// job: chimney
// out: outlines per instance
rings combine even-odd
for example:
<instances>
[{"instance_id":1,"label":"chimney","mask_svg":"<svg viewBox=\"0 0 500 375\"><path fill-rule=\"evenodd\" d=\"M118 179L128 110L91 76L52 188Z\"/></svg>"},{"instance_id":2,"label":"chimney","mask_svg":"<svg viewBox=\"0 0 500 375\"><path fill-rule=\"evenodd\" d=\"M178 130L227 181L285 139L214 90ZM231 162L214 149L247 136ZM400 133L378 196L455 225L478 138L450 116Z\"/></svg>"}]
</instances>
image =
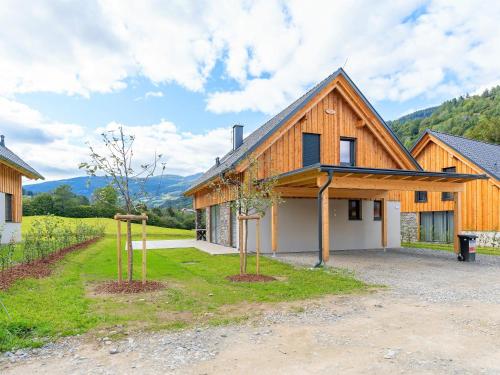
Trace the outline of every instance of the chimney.
<instances>
[{"instance_id":1,"label":"chimney","mask_svg":"<svg viewBox=\"0 0 500 375\"><path fill-rule=\"evenodd\" d=\"M235 150L241 146L243 142L243 125L234 125L233 128L233 150Z\"/></svg>"},{"instance_id":2,"label":"chimney","mask_svg":"<svg viewBox=\"0 0 500 375\"><path fill-rule=\"evenodd\" d=\"M218 157L216 157L215 162L216 166L218 167L220 164L220 158Z\"/></svg>"},{"instance_id":3,"label":"chimney","mask_svg":"<svg viewBox=\"0 0 500 375\"><path fill-rule=\"evenodd\" d=\"M0 146L5 146L5 137L4 135L0 135Z\"/></svg>"}]
</instances>

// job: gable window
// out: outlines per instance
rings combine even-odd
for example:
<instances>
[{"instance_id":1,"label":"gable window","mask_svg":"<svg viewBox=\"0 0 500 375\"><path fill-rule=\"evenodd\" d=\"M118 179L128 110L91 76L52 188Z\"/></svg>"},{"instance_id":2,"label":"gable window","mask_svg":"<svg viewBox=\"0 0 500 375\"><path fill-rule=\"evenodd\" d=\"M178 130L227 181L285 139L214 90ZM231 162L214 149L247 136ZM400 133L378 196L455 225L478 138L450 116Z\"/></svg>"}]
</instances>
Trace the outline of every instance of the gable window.
<instances>
[{"instance_id":1,"label":"gable window","mask_svg":"<svg viewBox=\"0 0 500 375\"><path fill-rule=\"evenodd\" d=\"M356 149L356 140L353 138L340 138L340 165L345 166L355 166L356 162L355 161L356 157L355 153Z\"/></svg>"},{"instance_id":2,"label":"gable window","mask_svg":"<svg viewBox=\"0 0 500 375\"><path fill-rule=\"evenodd\" d=\"M13 198L12 194L5 194L5 221L8 222L12 222L13 220Z\"/></svg>"},{"instance_id":3,"label":"gable window","mask_svg":"<svg viewBox=\"0 0 500 375\"><path fill-rule=\"evenodd\" d=\"M361 200L349 200L348 203L348 216L349 220L362 220L361 211Z\"/></svg>"},{"instance_id":4,"label":"gable window","mask_svg":"<svg viewBox=\"0 0 500 375\"><path fill-rule=\"evenodd\" d=\"M373 219L376 221L380 221L382 218L382 202L378 200L375 200L374 203Z\"/></svg>"},{"instance_id":5,"label":"gable window","mask_svg":"<svg viewBox=\"0 0 500 375\"><path fill-rule=\"evenodd\" d=\"M423 203L427 202L427 191L415 191L415 202L418 203Z\"/></svg>"},{"instance_id":6,"label":"gable window","mask_svg":"<svg viewBox=\"0 0 500 375\"><path fill-rule=\"evenodd\" d=\"M303 133L303 166L304 167L311 165L320 163L320 134L307 133Z\"/></svg>"},{"instance_id":7,"label":"gable window","mask_svg":"<svg viewBox=\"0 0 500 375\"><path fill-rule=\"evenodd\" d=\"M442 201L452 201L454 198L453 193L449 192L443 192L442 191L441 196ZM456 173L456 167L447 167L442 169L443 172L454 173Z\"/></svg>"}]
</instances>

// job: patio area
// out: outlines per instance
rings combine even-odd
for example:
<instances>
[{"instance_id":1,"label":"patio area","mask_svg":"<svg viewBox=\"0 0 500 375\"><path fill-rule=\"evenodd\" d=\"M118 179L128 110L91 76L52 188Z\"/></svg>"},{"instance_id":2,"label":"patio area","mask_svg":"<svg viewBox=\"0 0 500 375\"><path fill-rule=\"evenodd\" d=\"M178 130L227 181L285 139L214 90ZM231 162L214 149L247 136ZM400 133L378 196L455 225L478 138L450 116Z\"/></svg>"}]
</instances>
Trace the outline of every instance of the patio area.
<instances>
[{"instance_id":1,"label":"patio area","mask_svg":"<svg viewBox=\"0 0 500 375\"><path fill-rule=\"evenodd\" d=\"M168 249L191 248L196 248L202 251L212 255L234 254L238 253L237 249L216 244L205 241L201 241L188 239L189 240L148 240L146 243L146 247L148 250L159 249ZM134 250L142 250L142 241L133 241L132 244Z\"/></svg>"}]
</instances>

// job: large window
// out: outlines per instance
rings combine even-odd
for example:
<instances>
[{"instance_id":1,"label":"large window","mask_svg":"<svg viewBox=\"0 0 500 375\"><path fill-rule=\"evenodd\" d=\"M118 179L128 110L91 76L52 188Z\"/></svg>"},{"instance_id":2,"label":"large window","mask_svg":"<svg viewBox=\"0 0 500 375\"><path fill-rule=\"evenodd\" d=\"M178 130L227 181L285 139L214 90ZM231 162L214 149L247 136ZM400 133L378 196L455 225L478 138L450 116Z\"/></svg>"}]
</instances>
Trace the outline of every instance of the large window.
<instances>
[{"instance_id":1,"label":"large window","mask_svg":"<svg viewBox=\"0 0 500 375\"><path fill-rule=\"evenodd\" d=\"M315 164L320 163L320 135L311 133L303 133L303 167Z\"/></svg>"},{"instance_id":2,"label":"large window","mask_svg":"<svg viewBox=\"0 0 500 375\"><path fill-rule=\"evenodd\" d=\"M374 220L379 221L382 219L382 202L377 200L375 200L374 203L374 211L373 216L374 214Z\"/></svg>"},{"instance_id":3,"label":"large window","mask_svg":"<svg viewBox=\"0 0 500 375\"><path fill-rule=\"evenodd\" d=\"M220 206L218 205L214 205L210 207L210 242L214 243L218 243L219 226L220 218Z\"/></svg>"},{"instance_id":4,"label":"large window","mask_svg":"<svg viewBox=\"0 0 500 375\"><path fill-rule=\"evenodd\" d=\"M442 201L451 201L454 199L453 194L454 193L448 192L442 192ZM454 173L456 173L456 167L447 167L442 169L443 172Z\"/></svg>"},{"instance_id":5,"label":"large window","mask_svg":"<svg viewBox=\"0 0 500 375\"><path fill-rule=\"evenodd\" d=\"M343 166L355 166L356 162L355 163L356 155L356 140L352 138L341 138L340 143L340 164Z\"/></svg>"},{"instance_id":6,"label":"large window","mask_svg":"<svg viewBox=\"0 0 500 375\"><path fill-rule=\"evenodd\" d=\"M418 203L423 203L427 202L427 191L415 191L415 202Z\"/></svg>"},{"instance_id":7,"label":"large window","mask_svg":"<svg viewBox=\"0 0 500 375\"><path fill-rule=\"evenodd\" d=\"M13 198L12 194L5 194L5 221L8 222L12 222L13 220Z\"/></svg>"},{"instance_id":8,"label":"large window","mask_svg":"<svg viewBox=\"0 0 500 375\"><path fill-rule=\"evenodd\" d=\"M361 200L349 200L348 203L348 214L349 220L362 220L361 211Z\"/></svg>"}]
</instances>

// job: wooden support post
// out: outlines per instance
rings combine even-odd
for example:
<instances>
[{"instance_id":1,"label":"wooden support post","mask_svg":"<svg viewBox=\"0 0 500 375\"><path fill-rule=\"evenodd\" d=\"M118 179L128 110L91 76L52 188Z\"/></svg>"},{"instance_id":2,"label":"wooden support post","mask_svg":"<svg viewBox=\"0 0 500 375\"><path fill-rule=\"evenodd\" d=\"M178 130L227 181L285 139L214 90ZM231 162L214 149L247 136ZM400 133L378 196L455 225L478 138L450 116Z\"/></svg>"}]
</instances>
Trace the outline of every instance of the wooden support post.
<instances>
[{"instance_id":1,"label":"wooden support post","mask_svg":"<svg viewBox=\"0 0 500 375\"><path fill-rule=\"evenodd\" d=\"M131 244L131 221L132 220L128 219L126 220L127 226L127 241L126 239L127 245L127 278L128 282L131 282L133 278L133 250Z\"/></svg>"},{"instance_id":2,"label":"wooden support post","mask_svg":"<svg viewBox=\"0 0 500 375\"><path fill-rule=\"evenodd\" d=\"M260 235L260 219L257 219L256 222L256 274L259 275L260 270L259 266L260 256L260 240L261 242Z\"/></svg>"},{"instance_id":3,"label":"wooden support post","mask_svg":"<svg viewBox=\"0 0 500 375\"><path fill-rule=\"evenodd\" d=\"M457 255L458 254L460 250L460 244L458 236L458 234L460 234L462 230L461 203L461 192L455 192L454 195L454 234L453 232L454 238L454 251Z\"/></svg>"},{"instance_id":4,"label":"wooden support post","mask_svg":"<svg viewBox=\"0 0 500 375\"><path fill-rule=\"evenodd\" d=\"M274 202L271 207L271 248L274 256L276 254L278 245L278 203Z\"/></svg>"},{"instance_id":5,"label":"wooden support post","mask_svg":"<svg viewBox=\"0 0 500 375\"><path fill-rule=\"evenodd\" d=\"M122 251L121 230L121 221L117 219L117 250L118 276L118 280L121 284L122 280Z\"/></svg>"},{"instance_id":6,"label":"wooden support post","mask_svg":"<svg viewBox=\"0 0 500 375\"><path fill-rule=\"evenodd\" d=\"M147 262L147 255L146 228L146 221L144 218L142 221L142 284L144 285L146 282ZM143 213L143 217L147 215Z\"/></svg>"},{"instance_id":7,"label":"wooden support post","mask_svg":"<svg viewBox=\"0 0 500 375\"><path fill-rule=\"evenodd\" d=\"M322 195L322 253L323 261L326 262L329 260L330 245L329 218L329 190L330 189L326 188Z\"/></svg>"},{"instance_id":8,"label":"wooden support post","mask_svg":"<svg viewBox=\"0 0 500 375\"><path fill-rule=\"evenodd\" d=\"M381 237L381 243L384 250L387 246L387 226L388 228L387 221L387 216L388 218L387 211L387 197L386 199L385 197L381 199L381 215L382 213L381 222L381 232L382 230Z\"/></svg>"},{"instance_id":9,"label":"wooden support post","mask_svg":"<svg viewBox=\"0 0 500 375\"><path fill-rule=\"evenodd\" d=\"M243 251L244 235L243 230L244 226L243 224L243 220L238 220L239 236L239 243L240 263L240 275L244 274L243 273L243 261L244 255Z\"/></svg>"}]
</instances>

